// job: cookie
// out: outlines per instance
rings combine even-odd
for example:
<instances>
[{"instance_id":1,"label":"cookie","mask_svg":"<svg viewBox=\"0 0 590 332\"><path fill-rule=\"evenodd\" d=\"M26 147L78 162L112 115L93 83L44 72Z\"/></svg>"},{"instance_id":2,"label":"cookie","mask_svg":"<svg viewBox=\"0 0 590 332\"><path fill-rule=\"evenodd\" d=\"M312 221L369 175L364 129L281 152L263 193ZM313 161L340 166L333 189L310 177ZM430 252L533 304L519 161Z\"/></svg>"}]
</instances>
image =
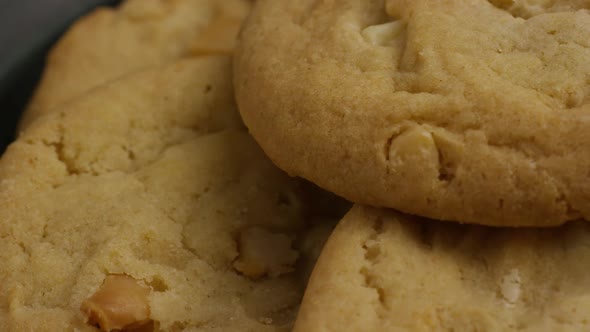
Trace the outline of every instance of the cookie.
<instances>
[{"instance_id":1,"label":"cookie","mask_svg":"<svg viewBox=\"0 0 590 332\"><path fill-rule=\"evenodd\" d=\"M155 331L289 331L304 290L306 267L313 263L316 244L323 240L315 220L331 219L329 214L314 208L310 198L333 199L316 190L309 196L307 185L286 175L270 162L244 128L234 104L230 57L199 57L137 72L100 87L33 122L7 150L0 162L0 331L93 331L130 330Z\"/></svg>"},{"instance_id":2,"label":"cookie","mask_svg":"<svg viewBox=\"0 0 590 332\"><path fill-rule=\"evenodd\" d=\"M183 57L206 54L230 54L233 49L237 32L243 18L248 12L250 5L248 0L126 0L117 8L99 8L78 21L67 31L50 52L41 81L21 121L20 128L25 128L36 118L92 88L130 72L143 68L172 61Z\"/></svg>"},{"instance_id":3,"label":"cookie","mask_svg":"<svg viewBox=\"0 0 590 332\"><path fill-rule=\"evenodd\" d=\"M513 1L455 0L443 1L411 0L365 1L361 0L315 1L259 0L243 29L235 61L235 81L237 100L242 116L252 134L272 160L289 174L303 177L354 202L391 208L436 219L499 226L554 226L580 218L590 219L589 134L590 88L590 1Z\"/></svg>"},{"instance_id":4,"label":"cookie","mask_svg":"<svg viewBox=\"0 0 590 332\"><path fill-rule=\"evenodd\" d=\"M559 228L539 229L519 229L497 228L422 220L391 211L355 206L337 226L325 246L310 280L295 326L294 331L477 331L481 332L502 331L587 331L589 327L590 279L586 272L590 255L590 229L585 222L573 222Z\"/></svg>"}]
</instances>

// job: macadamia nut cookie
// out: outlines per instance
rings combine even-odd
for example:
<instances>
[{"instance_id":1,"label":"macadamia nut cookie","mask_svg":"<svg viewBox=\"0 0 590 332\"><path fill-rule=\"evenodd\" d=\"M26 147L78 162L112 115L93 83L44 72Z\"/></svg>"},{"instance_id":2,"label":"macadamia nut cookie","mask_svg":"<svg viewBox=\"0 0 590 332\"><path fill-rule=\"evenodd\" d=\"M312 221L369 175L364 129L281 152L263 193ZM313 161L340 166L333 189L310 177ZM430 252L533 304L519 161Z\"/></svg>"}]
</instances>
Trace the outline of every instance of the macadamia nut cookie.
<instances>
[{"instance_id":1,"label":"macadamia nut cookie","mask_svg":"<svg viewBox=\"0 0 590 332\"><path fill-rule=\"evenodd\" d=\"M523 1L449 0L445 1L411 0L366 1L362 0L258 0L243 29L235 63L235 86L240 113L252 134L272 160L289 174L303 177L354 202L391 208L436 219L499 226L555 226L570 220L590 217L590 51L590 0Z\"/></svg>"},{"instance_id":2,"label":"macadamia nut cookie","mask_svg":"<svg viewBox=\"0 0 590 332\"><path fill-rule=\"evenodd\" d=\"M393 211L356 206L340 222L326 243L311 278L294 328L294 332L363 331L462 331L466 332L527 331L534 332L571 331L589 331L590 279L586 270L590 261L590 226L584 222L573 222L558 228L536 229L518 229L498 228L433 221L410 217Z\"/></svg>"},{"instance_id":3,"label":"macadamia nut cookie","mask_svg":"<svg viewBox=\"0 0 590 332\"><path fill-rule=\"evenodd\" d=\"M229 57L199 57L141 71L100 87L32 123L8 149L0 162L0 331L13 331L280 331L290 331L301 298L309 266L317 253L310 241L322 244L313 220L331 218L328 214L315 211L304 182L286 175L270 162L244 128L234 104Z\"/></svg>"},{"instance_id":4,"label":"macadamia nut cookie","mask_svg":"<svg viewBox=\"0 0 590 332\"><path fill-rule=\"evenodd\" d=\"M41 81L21 121L20 128L26 128L34 119L55 109L62 104L94 87L136 70L190 56L206 54L232 54L237 33L243 19L249 11L250 3L246 0L126 0L117 8L99 8L74 23L53 48L49 54Z\"/></svg>"}]
</instances>

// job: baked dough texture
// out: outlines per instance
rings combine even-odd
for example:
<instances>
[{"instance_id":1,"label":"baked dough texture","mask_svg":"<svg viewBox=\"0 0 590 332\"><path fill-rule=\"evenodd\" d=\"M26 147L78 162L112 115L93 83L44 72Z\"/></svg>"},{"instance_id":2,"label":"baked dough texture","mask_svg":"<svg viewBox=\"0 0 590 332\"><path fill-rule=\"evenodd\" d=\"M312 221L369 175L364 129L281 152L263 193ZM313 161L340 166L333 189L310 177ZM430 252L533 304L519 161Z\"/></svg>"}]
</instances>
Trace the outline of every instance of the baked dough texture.
<instances>
[{"instance_id":1,"label":"baked dough texture","mask_svg":"<svg viewBox=\"0 0 590 332\"><path fill-rule=\"evenodd\" d=\"M469 332L516 331L589 331L590 279L587 272L590 254L590 228L585 222L573 222L559 228L539 229L511 229L438 222L410 217L393 211L356 206L339 223L324 248L312 275L301 306L295 326L294 332L363 331L462 331Z\"/></svg>"},{"instance_id":2,"label":"baked dough texture","mask_svg":"<svg viewBox=\"0 0 590 332\"><path fill-rule=\"evenodd\" d=\"M233 49L235 38L242 20L249 11L250 3L246 0L126 0L117 8L99 8L74 23L50 52L41 81L21 121L20 128L25 128L36 118L51 111L60 105L92 88L133 71L188 56L203 54L229 54Z\"/></svg>"},{"instance_id":3,"label":"baked dough texture","mask_svg":"<svg viewBox=\"0 0 590 332\"><path fill-rule=\"evenodd\" d=\"M201 57L141 71L96 89L32 123L8 149L0 161L0 331L97 331L89 325L79 307L87 298L86 309L108 302L109 292L119 288L136 294L130 300L143 321L147 311L156 331L286 331L290 329L302 295L307 268L317 250L308 242L322 243L315 229L323 226L312 221L330 217L316 211L309 199L320 201L327 197L317 190L311 197L302 181L287 176L270 162L244 128L234 104L229 57ZM147 288L149 311L141 304ZM137 280L136 290L123 286ZM97 292L104 282L111 283Z\"/></svg>"},{"instance_id":4,"label":"baked dough texture","mask_svg":"<svg viewBox=\"0 0 590 332\"><path fill-rule=\"evenodd\" d=\"M590 217L590 134L590 1L450 0L443 1L409 0L366 1L362 0L258 0L242 31L235 62L235 81L237 100L244 121L269 157L289 174L303 177L354 202L387 207L436 219L499 226L556 226L570 220Z\"/></svg>"}]
</instances>

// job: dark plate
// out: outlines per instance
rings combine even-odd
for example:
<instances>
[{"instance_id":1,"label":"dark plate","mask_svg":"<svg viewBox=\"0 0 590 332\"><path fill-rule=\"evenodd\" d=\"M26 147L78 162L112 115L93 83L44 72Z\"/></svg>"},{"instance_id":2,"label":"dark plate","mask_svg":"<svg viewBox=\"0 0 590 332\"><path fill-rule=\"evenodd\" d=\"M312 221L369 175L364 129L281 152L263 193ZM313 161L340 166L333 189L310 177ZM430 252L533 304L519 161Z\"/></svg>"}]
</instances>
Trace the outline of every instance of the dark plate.
<instances>
[{"instance_id":1,"label":"dark plate","mask_svg":"<svg viewBox=\"0 0 590 332\"><path fill-rule=\"evenodd\" d=\"M6 146L14 140L16 133L16 126L22 112L40 76L48 49L74 20L99 5L114 5L120 1L112 0L0 0L0 145L0 153L4 152Z\"/></svg>"}]
</instances>

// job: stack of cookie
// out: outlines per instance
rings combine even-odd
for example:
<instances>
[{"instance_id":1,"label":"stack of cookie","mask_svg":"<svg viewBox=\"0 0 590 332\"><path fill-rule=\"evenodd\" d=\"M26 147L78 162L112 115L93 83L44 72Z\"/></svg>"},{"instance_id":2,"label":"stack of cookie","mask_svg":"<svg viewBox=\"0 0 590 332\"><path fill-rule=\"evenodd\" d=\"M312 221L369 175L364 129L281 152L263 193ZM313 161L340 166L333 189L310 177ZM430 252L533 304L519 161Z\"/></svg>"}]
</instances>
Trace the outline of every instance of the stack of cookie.
<instances>
[{"instance_id":1,"label":"stack of cookie","mask_svg":"<svg viewBox=\"0 0 590 332\"><path fill-rule=\"evenodd\" d=\"M590 125L590 1L385 0L295 1L259 0L243 31L235 60L235 89L240 112L251 133L275 164L292 175L301 176L358 204L391 208L426 219L356 204L334 230L312 274L294 330L299 331L590 331L590 276L590 227L583 219L590 220Z\"/></svg>"},{"instance_id":2,"label":"stack of cookie","mask_svg":"<svg viewBox=\"0 0 590 332\"><path fill-rule=\"evenodd\" d=\"M52 50L43 77L21 123L21 133L0 160L0 331L413 331L590 331L590 277L585 277L590 255L590 213L588 176L590 137L584 129L590 109L590 0L523 1L477 0L257 0L254 5L248 0L126 0L116 9L100 9L77 21Z\"/></svg>"}]
</instances>

